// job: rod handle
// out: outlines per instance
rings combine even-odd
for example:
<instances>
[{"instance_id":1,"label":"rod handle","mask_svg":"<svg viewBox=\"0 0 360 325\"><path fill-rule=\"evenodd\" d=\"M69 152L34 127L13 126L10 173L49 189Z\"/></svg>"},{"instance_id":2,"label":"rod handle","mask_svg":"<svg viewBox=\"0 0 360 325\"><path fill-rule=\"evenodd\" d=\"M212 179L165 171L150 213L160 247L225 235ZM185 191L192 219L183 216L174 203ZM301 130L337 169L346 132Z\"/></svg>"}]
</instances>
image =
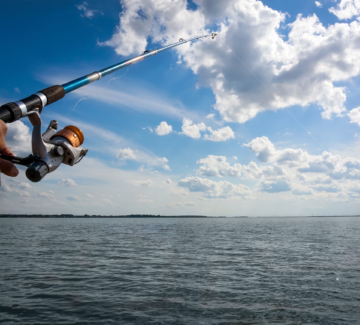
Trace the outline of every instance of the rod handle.
<instances>
[{"instance_id":1,"label":"rod handle","mask_svg":"<svg viewBox=\"0 0 360 325\"><path fill-rule=\"evenodd\" d=\"M0 107L0 118L3 122L7 123L11 123L11 122L15 121L17 116L15 114L14 110L9 107L8 107L5 105L4 105ZM21 111L20 112L21 114Z\"/></svg>"}]
</instances>

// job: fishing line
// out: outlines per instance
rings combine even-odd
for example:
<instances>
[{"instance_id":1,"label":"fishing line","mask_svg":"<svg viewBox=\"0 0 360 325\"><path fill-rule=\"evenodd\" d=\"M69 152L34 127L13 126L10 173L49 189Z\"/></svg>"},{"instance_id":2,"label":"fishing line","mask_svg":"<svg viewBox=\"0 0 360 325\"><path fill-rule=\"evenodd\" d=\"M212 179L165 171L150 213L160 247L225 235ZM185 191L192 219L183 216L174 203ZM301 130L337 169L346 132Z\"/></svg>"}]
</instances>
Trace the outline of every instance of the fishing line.
<instances>
[{"instance_id":1,"label":"fishing line","mask_svg":"<svg viewBox=\"0 0 360 325\"><path fill-rule=\"evenodd\" d=\"M256 75L234 52L225 42L223 42L219 41L224 44L235 57L243 64L246 68L260 83L270 94L274 96L274 94L268 88ZM317 143L322 150L326 151L321 144L317 141L315 137L312 136L311 132L307 130L299 120L286 108L285 109L297 122L305 131L307 134L309 136Z\"/></svg>"},{"instance_id":2,"label":"fishing line","mask_svg":"<svg viewBox=\"0 0 360 325\"><path fill-rule=\"evenodd\" d=\"M107 84L105 88L106 89L112 80L115 80L120 78L126 75L129 70L128 68L127 71L125 73L118 77L110 79Z\"/></svg>"},{"instance_id":3,"label":"fishing line","mask_svg":"<svg viewBox=\"0 0 360 325\"><path fill-rule=\"evenodd\" d=\"M69 113L68 115L72 114L71 113L71 111L72 113L78 104L80 102L84 100L87 100L89 98L83 98L79 100L78 101L73 108Z\"/></svg>"},{"instance_id":4,"label":"fishing line","mask_svg":"<svg viewBox=\"0 0 360 325\"><path fill-rule=\"evenodd\" d=\"M112 81L120 78L126 75L129 70L128 68L127 71L125 73L118 77L110 79L107 84L105 88L106 89L110 83ZM78 101L73 108L69 113L68 115L69 115L74 111L76 107L81 101L89 99L90 98L83 98L79 100Z\"/></svg>"}]
</instances>

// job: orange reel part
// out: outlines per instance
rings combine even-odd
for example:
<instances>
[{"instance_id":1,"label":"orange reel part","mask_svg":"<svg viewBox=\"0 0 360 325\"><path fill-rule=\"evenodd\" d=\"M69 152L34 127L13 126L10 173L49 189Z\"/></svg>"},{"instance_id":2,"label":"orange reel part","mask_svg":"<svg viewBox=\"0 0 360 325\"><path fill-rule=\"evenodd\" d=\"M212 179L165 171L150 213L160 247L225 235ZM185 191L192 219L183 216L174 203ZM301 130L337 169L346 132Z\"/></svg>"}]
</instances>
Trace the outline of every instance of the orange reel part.
<instances>
[{"instance_id":1,"label":"orange reel part","mask_svg":"<svg viewBox=\"0 0 360 325\"><path fill-rule=\"evenodd\" d=\"M75 126L70 125L68 126L67 126L63 129L57 132L53 137L58 136L60 136L66 138L71 144L74 148L76 148L82 145L84 141L84 136L81 130Z\"/></svg>"}]
</instances>

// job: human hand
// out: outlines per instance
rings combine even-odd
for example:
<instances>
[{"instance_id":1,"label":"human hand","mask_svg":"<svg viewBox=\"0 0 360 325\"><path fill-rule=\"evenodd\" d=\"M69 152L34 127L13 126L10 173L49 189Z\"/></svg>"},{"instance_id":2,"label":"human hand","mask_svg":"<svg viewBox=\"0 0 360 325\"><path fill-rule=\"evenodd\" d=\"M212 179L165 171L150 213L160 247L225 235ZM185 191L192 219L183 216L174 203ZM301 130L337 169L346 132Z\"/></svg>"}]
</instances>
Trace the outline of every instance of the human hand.
<instances>
[{"instance_id":1,"label":"human hand","mask_svg":"<svg viewBox=\"0 0 360 325\"><path fill-rule=\"evenodd\" d=\"M7 132L7 127L5 123L1 120L0 121L0 154L9 155L14 156L14 155L10 149L6 146L5 137L5 136ZM8 161L1 159L0 160L0 172L1 172L8 176L12 177L16 177L19 173L18 169L16 168L14 164Z\"/></svg>"}]
</instances>

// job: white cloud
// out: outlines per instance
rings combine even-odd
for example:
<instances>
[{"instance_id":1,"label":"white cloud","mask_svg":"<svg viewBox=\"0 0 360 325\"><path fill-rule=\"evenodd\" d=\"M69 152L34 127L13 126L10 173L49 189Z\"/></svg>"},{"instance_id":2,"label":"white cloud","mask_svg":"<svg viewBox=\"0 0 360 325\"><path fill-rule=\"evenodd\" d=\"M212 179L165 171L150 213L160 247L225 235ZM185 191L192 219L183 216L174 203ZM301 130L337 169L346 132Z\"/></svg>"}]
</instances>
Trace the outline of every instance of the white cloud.
<instances>
[{"instance_id":1,"label":"white cloud","mask_svg":"<svg viewBox=\"0 0 360 325\"><path fill-rule=\"evenodd\" d=\"M349 123L355 123L359 125L360 127L360 107L356 107L358 108L353 109L348 113L348 117L349 117L351 122Z\"/></svg>"},{"instance_id":2,"label":"white cloud","mask_svg":"<svg viewBox=\"0 0 360 325\"><path fill-rule=\"evenodd\" d=\"M238 164L230 165L227 161L226 157L210 155L206 158L200 159L197 163L202 164L196 172L198 176L213 177L236 177L242 182L250 180L257 181L257 188L262 192L272 193L289 192L299 196L310 195L315 198L324 198L324 193L333 199L332 195L339 193L351 196L351 189L355 188L360 178L360 160L353 158L344 158L325 151L320 155L312 155L305 151L291 148L279 149L266 137L259 137L244 145L252 151L260 162L259 166L254 160L245 165ZM205 193L216 190L220 193L224 184L197 177L189 177L180 181L177 185L188 188L192 192L200 191ZM213 197L219 197L221 194L212 194ZM228 197L232 196L231 192Z\"/></svg>"},{"instance_id":3,"label":"white cloud","mask_svg":"<svg viewBox=\"0 0 360 325\"><path fill-rule=\"evenodd\" d=\"M88 8L88 3L86 2L84 2L80 5L76 5L77 9L81 11L82 12L81 17L85 17L91 19L95 16L95 14L99 13L99 14L103 15L103 13L101 11L97 10L93 10Z\"/></svg>"},{"instance_id":4,"label":"white cloud","mask_svg":"<svg viewBox=\"0 0 360 325\"><path fill-rule=\"evenodd\" d=\"M323 8L321 7L323 6L321 2L317 1L315 1L315 5L319 8Z\"/></svg>"},{"instance_id":5,"label":"white cloud","mask_svg":"<svg viewBox=\"0 0 360 325\"><path fill-rule=\"evenodd\" d=\"M254 152L257 156L258 160L262 162L271 162L276 161L282 163L289 161L306 161L309 156L307 153L300 149L291 149L277 150L274 145L267 137L263 136L252 140L249 144L243 144L244 146L249 147L250 151Z\"/></svg>"},{"instance_id":6,"label":"white cloud","mask_svg":"<svg viewBox=\"0 0 360 325\"><path fill-rule=\"evenodd\" d=\"M148 187L152 186L153 183L154 182L148 179L146 180L133 181L131 182L134 186L139 187Z\"/></svg>"},{"instance_id":7,"label":"white cloud","mask_svg":"<svg viewBox=\"0 0 360 325\"><path fill-rule=\"evenodd\" d=\"M208 39L176 48L182 62L200 76L200 85L210 86L216 98L215 108L226 121L245 122L264 110L276 110L295 105L306 106L312 103L318 104L322 110L322 117L326 119L342 115L346 110L344 106L346 98L345 88L334 84L360 74L359 58L360 50L357 45L360 40L360 23L356 21L326 26L322 25L316 15L306 17L298 16L295 21L287 25L290 31L287 40L283 38L281 27L285 25L286 15L270 8L258 0L228 0L215 3L213 1L193 0L198 6L198 10L187 10L187 1L150 0L145 3L139 0L122 0L124 11L120 18L120 23L112 39L102 44L114 47L118 54L127 55L143 51L147 47L148 37L152 37L152 42L170 43L178 40L179 36L186 38L192 35L204 33L207 25L213 25L217 20L219 35L216 41ZM189 134L196 139L204 127L195 125ZM342 0L340 7L353 8L358 3Z\"/></svg>"},{"instance_id":8,"label":"white cloud","mask_svg":"<svg viewBox=\"0 0 360 325\"><path fill-rule=\"evenodd\" d=\"M142 129L144 130L149 129L150 132L153 132L153 129L150 127L143 127Z\"/></svg>"},{"instance_id":9,"label":"white cloud","mask_svg":"<svg viewBox=\"0 0 360 325\"><path fill-rule=\"evenodd\" d=\"M236 164L232 166L226 161L226 157L220 156L209 155L206 159L200 159L197 163L203 165L197 170L197 174L202 176L211 177L237 176L240 176L242 168L241 164Z\"/></svg>"},{"instance_id":10,"label":"white cloud","mask_svg":"<svg viewBox=\"0 0 360 325\"><path fill-rule=\"evenodd\" d=\"M181 37L185 38L191 35L197 36L199 31L203 31L204 23L204 17L198 14L196 11L186 10L187 5L187 1L182 0L178 1L164 0L150 0L146 1L138 0L123 0L122 3L124 10L121 16L120 24L111 39L100 44L114 47L116 52L120 55L126 56L131 54L143 52L146 48L147 44L147 37L151 36L153 42L157 42L169 40L173 41L177 40Z\"/></svg>"},{"instance_id":11,"label":"white cloud","mask_svg":"<svg viewBox=\"0 0 360 325\"><path fill-rule=\"evenodd\" d=\"M67 178L68 179L63 179L57 184L59 184L66 187L72 187L77 185L74 180Z\"/></svg>"},{"instance_id":12,"label":"white cloud","mask_svg":"<svg viewBox=\"0 0 360 325\"><path fill-rule=\"evenodd\" d=\"M55 198L54 194L53 194L49 192L41 192L37 194L39 195L37 196L41 197L51 199Z\"/></svg>"},{"instance_id":13,"label":"white cloud","mask_svg":"<svg viewBox=\"0 0 360 325\"><path fill-rule=\"evenodd\" d=\"M31 147L31 136L29 127L25 125L22 121L18 121L11 123L7 124L8 129L7 131L6 138L7 146L17 155L28 155L32 152Z\"/></svg>"},{"instance_id":14,"label":"white cloud","mask_svg":"<svg viewBox=\"0 0 360 325\"><path fill-rule=\"evenodd\" d=\"M135 154L135 151L130 148L126 148L124 149L120 149L120 150L117 156L120 160L136 160L137 158Z\"/></svg>"},{"instance_id":15,"label":"white cloud","mask_svg":"<svg viewBox=\"0 0 360 325\"><path fill-rule=\"evenodd\" d=\"M156 134L161 136L166 135L172 132L172 126L167 124L164 120L163 122L161 122L159 126L155 129L155 132Z\"/></svg>"},{"instance_id":16,"label":"white cloud","mask_svg":"<svg viewBox=\"0 0 360 325\"><path fill-rule=\"evenodd\" d=\"M208 127L203 123L194 124L191 119L185 118L184 117L182 127L182 133L189 137L196 139L201 138L201 132L208 132L211 134L204 134L204 139L217 142L221 142L235 137L232 130L229 126L221 128L217 130L214 130L210 127Z\"/></svg>"},{"instance_id":17,"label":"white cloud","mask_svg":"<svg viewBox=\"0 0 360 325\"><path fill-rule=\"evenodd\" d=\"M266 181L261 183L260 186L261 187L260 190L264 192L272 193L276 193L283 192L291 191L291 187L290 186L286 181L280 181L282 180L278 181Z\"/></svg>"},{"instance_id":18,"label":"white cloud","mask_svg":"<svg viewBox=\"0 0 360 325\"><path fill-rule=\"evenodd\" d=\"M169 165L164 165L162 168L167 171L171 171L171 167L170 169Z\"/></svg>"},{"instance_id":19,"label":"white cloud","mask_svg":"<svg viewBox=\"0 0 360 325\"><path fill-rule=\"evenodd\" d=\"M210 135L205 134L204 139L212 141L219 142L225 141L229 139L235 138L234 133L230 127L228 126L227 126L214 131L212 128L208 127L208 131L212 134Z\"/></svg>"},{"instance_id":20,"label":"white cloud","mask_svg":"<svg viewBox=\"0 0 360 325\"><path fill-rule=\"evenodd\" d=\"M359 16L360 14L360 1L358 0L340 0L342 1L338 4L337 8L333 7L328 10L339 18L337 19L344 20L350 19L355 16Z\"/></svg>"},{"instance_id":21,"label":"white cloud","mask_svg":"<svg viewBox=\"0 0 360 325\"><path fill-rule=\"evenodd\" d=\"M257 155L258 160L264 163L276 163L271 167L276 168L284 167L303 174L305 173L324 174L335 180L344 179L360 179L360 160L352 158L343 158L340 156L325 151L320 155L317 156L309 154L301 149L293 149L289 148L285 149L276 149L273 143L266 137L259 137L244 145Z\"/></svg>"},{"instance_id":22,"label":"white cloud","mask_svg":"<svg viewBox=\"0 0 360 325\"><path fill-rule=\"evenodd\" d=\"M158 162L161 164L166 163L168 163L168 159L165 157L161 157L163 158L158 158Z\"/></svg>"},{"instance_id":23,"label":"white cloud","mask_svg":"<svg viewBox=\"0 0 360 325\"><path fill-rule=\"evenodd\" d=\"M200 138L201 136L200 130L201 131L205 131L207 128L205 124L204 123L194 124L193 123L190 119L186 118L184 118L183 121L182 130L183 132L182 133L189 137L196 139Z\"/></svg>"},{"instance_id":24,"label":"white cloud","mask_svg":"<svg viewBox=\"0 0 360 325\"><path fill-rule=\"evenodd\" d=\"M229 198L233 196L245 196L249 194L249 190L246 186L241 184L235 185L229 182L224 181L216 182L208 179L197 177L188 177L183 179L178 182L178 186L186 188L191 192L203 192L205 197L212 198Z\"/></svg>"}]
</instances>

